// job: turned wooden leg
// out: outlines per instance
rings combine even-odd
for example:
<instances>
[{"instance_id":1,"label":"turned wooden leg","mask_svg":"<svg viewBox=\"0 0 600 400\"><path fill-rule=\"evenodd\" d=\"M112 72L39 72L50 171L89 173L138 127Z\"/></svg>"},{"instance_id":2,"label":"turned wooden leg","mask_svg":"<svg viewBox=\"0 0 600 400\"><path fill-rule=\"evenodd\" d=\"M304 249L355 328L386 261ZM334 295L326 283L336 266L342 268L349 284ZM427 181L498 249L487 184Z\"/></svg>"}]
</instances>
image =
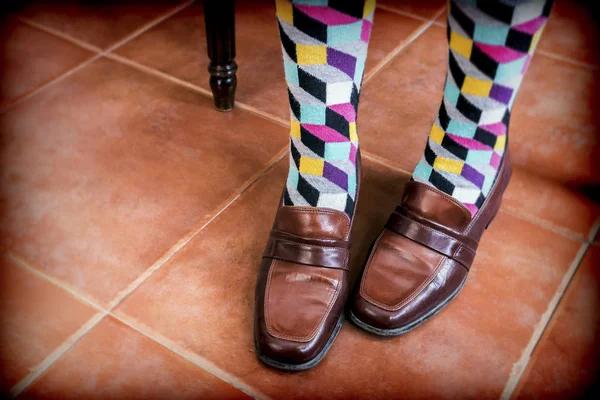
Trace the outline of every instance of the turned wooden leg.
<instances>
[{"instance_id":1,"label":"turned wooden leg","mask_svg":"<svg viewBox=\"0 0 600 400\"><path fill-rule=\"evenodd\" d=\"M235 62L235 19L234 6L235 0L204 0L204 6L208 56L211 60L208 66L208 70L211 76L209 82L213 94L215 107L220 111L229 111L233 109L237 79L236 75L237 65Z\"/></svg>"}]
</instances>

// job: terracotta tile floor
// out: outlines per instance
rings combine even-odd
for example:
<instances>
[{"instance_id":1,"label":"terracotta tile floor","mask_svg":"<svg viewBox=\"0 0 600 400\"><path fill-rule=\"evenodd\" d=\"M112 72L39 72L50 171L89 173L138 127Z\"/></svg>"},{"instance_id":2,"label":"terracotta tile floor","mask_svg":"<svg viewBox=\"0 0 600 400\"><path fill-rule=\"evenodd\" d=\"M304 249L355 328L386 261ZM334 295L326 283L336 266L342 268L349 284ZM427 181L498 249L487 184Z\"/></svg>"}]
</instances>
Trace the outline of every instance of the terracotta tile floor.
<instances>
[{"instance_id":1,"label":"terracotta tile floor","mask_svg":"<svg viewBox=\"0 0 600 400\"><path fill-rule=\"evenodd\" d=\"M2 20L0 115L1 148L0 379L2 394L22 398L465 398L570 398L583 395L600 375L600 205L582 193L597 195L600 179L598 52L596 27L585 8L559 0L517 102L511 128L511 146L516 167L500 214L484 237L467 286L441 315L408 335L388 341L368 335L347 322L328 356L315 370L289 375L263 367L253 353L252 322L254 278L287 169L288 105L272 1L238 1L237 23L239 78L236 109L230 113L215 112L209 92L202 6L193 2L123 0L118 2L68 1L52 6L42 0L13 11ZM366 167L355 229L352 265L355 276L370 244L401 195L439 105L447 57L443 0L411 1L380 0L366 70L359 128Z\"/></svg>"}]
</instances>

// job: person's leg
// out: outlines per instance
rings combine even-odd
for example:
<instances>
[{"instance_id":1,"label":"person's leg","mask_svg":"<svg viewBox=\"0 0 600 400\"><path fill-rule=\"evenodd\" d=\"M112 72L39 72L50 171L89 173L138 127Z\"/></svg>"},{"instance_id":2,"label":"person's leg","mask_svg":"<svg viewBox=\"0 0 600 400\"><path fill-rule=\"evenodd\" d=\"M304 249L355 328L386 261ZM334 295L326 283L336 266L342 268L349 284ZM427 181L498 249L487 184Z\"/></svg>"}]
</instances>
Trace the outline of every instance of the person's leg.
<instances>
[{"instance_id":1,"label":"person's leg","mask_svg":"<svg viewBox=\"0 0 600 400\"><path fill-rule=\"evenodd\" d=\"M359 181L357 166L360 160L356 124L358 101L374 10L374 0L277 0L276 4L291 111L290 168L282 201L279 205L257 276L254 331L257 357L265 364L279 369L297 371L312 368L326 355L342 325L344 308L349 291L349 260L350 234Z\"/></svg>"},{"instance_id":2,"label":"person's leg","mask_svg":"<svg viewBox=\"0 0 600 400\"><path fill-rule=\"evenodd\" d=\"M284 67L291 109L291 122L290 165L284 197L284 205L324 207L346 212L349 216L353 215L357 189L357 162L358 140L356 124L356 117L367 49L372 24L375 0L276 0L277 14L283 51Z\"/></svg>"},{"instance_id":3,"label":"person's leg","mask_svg":"<svg viewBox=\"0 0 600 400\"><path fill-rule=\"evenodd\" d=\"M400 205L396 208L373 246L353 295L349 314L352 321L365 330L379 335L396 336L410 331L438 313L460 292L476 256L480 239L500 208L501 200L510 178L510 157L507 147L507 133L512 106L549 12L551 2L544 0L452 0L448 14L449 63L442 104L428 139L424 154L413 173L413 180L406 185Z\"/></svg>"},{"instance_id":4,"label":"person's leg","mask_svg":"<svg viewBox=\"0 0 600 400\"><path fill-rule=\"evenodd\" d=\"M460 201L475 215L483 203L494 182L506 148L511 109L551 8L552 0L451 0L448 15L449 62L442 104L429 136L424 153L413 173L413 179L433 186Z\"/></svg>"}]
</instances>

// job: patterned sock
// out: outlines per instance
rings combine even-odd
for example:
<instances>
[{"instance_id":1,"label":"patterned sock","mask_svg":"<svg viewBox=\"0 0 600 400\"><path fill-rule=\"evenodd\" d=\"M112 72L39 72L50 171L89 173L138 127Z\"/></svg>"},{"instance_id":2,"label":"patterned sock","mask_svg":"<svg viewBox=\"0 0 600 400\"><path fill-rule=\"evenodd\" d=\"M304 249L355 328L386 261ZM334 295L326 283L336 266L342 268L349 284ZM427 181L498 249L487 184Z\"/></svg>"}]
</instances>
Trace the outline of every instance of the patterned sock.
<instances>
[{"instance_id":1,"label":"patterned sock","mask_svg":"<svg viewBox=\"0 0 600 400\"><path fill-rule=\"evenodd\" d=\"M438 115L429 135L424 154L413 172L413 179L433 186L450 195L465 205L474 216L487 196L494 182L505 151L511 109L521 83L550 12L552 0L451 0L448 16L449 63L443 98Z\"/></svg>"},{"instance_id":2,"label":"patterned sock","mask_svg":"<svg viewBox=\"0 0 600 400\"><path fill-rule=\"evenodd\" d=\"M284 205L324 207L344 211L352 217L357 190L357 172L356 168L358 145L356 118L359 96L376 0L276 0L277 13L283 52L284 67L291 109L290 167L284 197Z\"/></svg>"}]
</instances>

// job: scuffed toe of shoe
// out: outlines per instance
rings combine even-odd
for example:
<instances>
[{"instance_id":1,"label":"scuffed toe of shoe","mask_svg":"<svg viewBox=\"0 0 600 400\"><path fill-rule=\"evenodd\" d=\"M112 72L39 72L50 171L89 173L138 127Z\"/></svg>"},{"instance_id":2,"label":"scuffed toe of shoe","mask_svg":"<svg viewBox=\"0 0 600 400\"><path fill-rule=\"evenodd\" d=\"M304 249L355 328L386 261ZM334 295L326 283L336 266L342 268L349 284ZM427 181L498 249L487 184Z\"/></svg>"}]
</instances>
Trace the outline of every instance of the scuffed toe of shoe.
<instances>
[{"instance_id":1,"label":"scuffed toe of shoe","mask_svg":"<svg viewBox=\"0 0 600 400\"><path fill-rule=\"evenodd\" d=\"M273 367L290 371L307 369L317 364L323 357L331 345L341 325L341 317L344 305L349 293L346 270L339 268L326 268L295 263L277 259L263 258L259 273L255 303L255 344L258 357L265 363Z\"/></svg>"}]
</instances>

